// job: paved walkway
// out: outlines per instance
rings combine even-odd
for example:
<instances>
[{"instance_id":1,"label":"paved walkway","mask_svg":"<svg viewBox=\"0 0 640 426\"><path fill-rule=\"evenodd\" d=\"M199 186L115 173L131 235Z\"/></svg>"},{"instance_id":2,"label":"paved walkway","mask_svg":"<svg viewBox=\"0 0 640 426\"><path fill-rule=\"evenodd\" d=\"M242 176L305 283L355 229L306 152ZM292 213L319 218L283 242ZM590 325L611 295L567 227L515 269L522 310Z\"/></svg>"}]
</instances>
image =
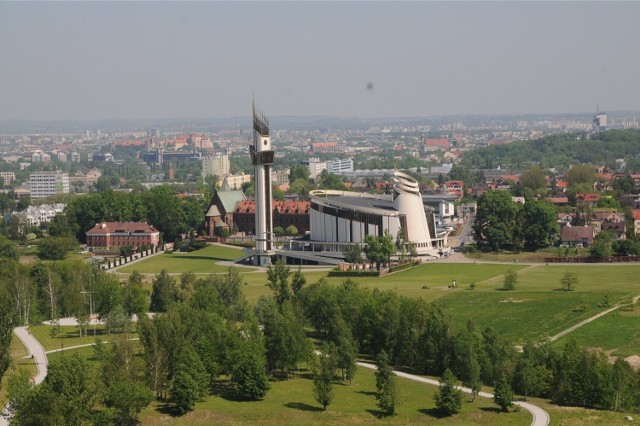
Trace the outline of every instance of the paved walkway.
<instances>
[{"instance_id":1,"label":"paved walkway","mask_svg":"<svg viewBox=\"0 0 640 426\"><path fill-rule=\"evenodd\" d=\"M550 418L547 412L541 408L528 402L517 401L513 403L530 412L533 416L533 420L530 426L546 426L549 424ZM440 385L439 381L398 371L393 371L397 376L420 382L438 386ZM357 362L357 365L366 368L373 369L373 370L377 369L376 365L369 363ZM477 396L493 399L493 394L485 392L479 392ZM463 392L471 394L472 390L468 388L458 386L458 389L462 390Z\"/></svg>"},{"instance_id":2,"label":"paved walkway","mask_svg":"<svg viewBox=\"0 0 640 426\"><path fill-rule=\"evenodd\" d=\"M22 342L34 360L36 366L37 372L33 379L34 384L40 384L45 379L47 372L48 360L44 349L38 340L29 332L28 327L18 327L13 330L16 335ZM5 426L9 424L7 420L2 416L0 416L0 426ZM3 413L8 412L8 406L4 406Z\"/></svg>"}]
</instances>

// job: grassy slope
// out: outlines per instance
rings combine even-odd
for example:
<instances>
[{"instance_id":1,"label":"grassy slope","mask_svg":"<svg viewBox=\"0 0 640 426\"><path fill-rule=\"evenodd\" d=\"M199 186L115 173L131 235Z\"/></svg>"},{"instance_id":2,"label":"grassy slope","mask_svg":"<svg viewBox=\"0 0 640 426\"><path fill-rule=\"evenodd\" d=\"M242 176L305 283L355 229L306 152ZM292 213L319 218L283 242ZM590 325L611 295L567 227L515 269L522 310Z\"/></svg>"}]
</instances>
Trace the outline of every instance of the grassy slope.
<instances>
[{"instance_id":1,"label":"grassy slope","mask_svg":"<svg viewBox=\"0 0 640 426\"><path fill-rule=\"evenodd\" d=\"M104 341L110 340L110 336L107 332L104 325L99 325L95 326L96 333L94 337L94 326L89 326L87 337L79 337L78 327L74 326L62 326L60 336L53 338L50 333L54 327L45 325L30 326L31 332L35 338L39 340L45 351L71 347L72 346L95 343L96 337L100 337Z\"/></svg>"},{"instance_id":2,"label":"grassy slope","mask_svg":"<svg viewBox=\"0 0 640 426\"><path fill-rule=\"evenodd\" d=\"M360 367L351 386L339 383L334 384L335 399L324 413L313 397L311 380L307 377L271 383L272 387L263 401L239 402L234 400L233 395L224 393L207 398L196 405L196 410L182 417L173 417L160 405L156 404L146 409L140 417L143 425L170 423L177 425L198 425L217 424L230 425L249 424L272 425L288 424L327 425L368 424L372 422L383 424L445 424L449 425L480 424L491 425L528 424L531 418L529 412L507 413L497 413L495 404L489 400L479 398L472 404L466 396L462 412L454 417L439 418L433 409L434 405L433 397L436 387L398 378L402 397L397 409L397 416L380 418L374 394L375 388L374 372Z\"/></svg>"}]
</instances>

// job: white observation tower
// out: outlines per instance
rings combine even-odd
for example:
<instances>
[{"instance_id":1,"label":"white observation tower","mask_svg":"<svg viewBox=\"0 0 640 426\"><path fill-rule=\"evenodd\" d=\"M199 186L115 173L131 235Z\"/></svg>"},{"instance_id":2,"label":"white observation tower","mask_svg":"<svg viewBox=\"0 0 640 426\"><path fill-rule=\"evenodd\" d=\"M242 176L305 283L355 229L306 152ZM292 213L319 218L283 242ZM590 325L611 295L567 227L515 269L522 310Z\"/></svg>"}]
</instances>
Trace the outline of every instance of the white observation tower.
<instances>
[{"instance_id":1,"label":"white observation tower","mask_svg":"<svg viewBox=\"0 0 640 426\"><path fill-rule=\"evenodd\" d=\"M253 145L249 146L250 154L254 170L254 182L256 207L255 214L255 238L256 246L254 260L254 264L264 266L271 263L271 258L275 253L273 246L272 201L271 170L274 159L274 152L272 148L268 120L264 113L256 107L254 101L253 106Z\"/></svg>"}]
</instances>

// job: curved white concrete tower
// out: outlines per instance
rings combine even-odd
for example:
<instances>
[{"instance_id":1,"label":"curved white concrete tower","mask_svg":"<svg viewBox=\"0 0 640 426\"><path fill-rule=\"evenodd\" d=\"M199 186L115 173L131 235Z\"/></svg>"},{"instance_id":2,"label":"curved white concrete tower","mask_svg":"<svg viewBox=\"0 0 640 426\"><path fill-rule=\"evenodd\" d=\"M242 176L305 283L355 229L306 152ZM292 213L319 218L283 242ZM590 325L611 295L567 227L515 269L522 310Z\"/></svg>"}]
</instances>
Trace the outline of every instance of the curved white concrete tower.
<instances>
[{"instance_id":1,"label":"curved white concrete tower","mask_svg":"<svg viewBox=\"0 0 640 426\"><path fill-rule=\"evenodd\" d=\"M432 249L430 232L418 183L416 179L404 173L396 171L393 178L394 199L393 200L394 207L410 222L403 226L407 233L406 240L414 242L427 242L423 245L425 249Z\"/></svg>"},{"instance_id":2,"label":"curved white concrete tower","mask_svg":"<svg viewBox=\"0 0 640 426\"><path fill-rule=\"evenodd\" d=\"M252 163L254 167L254 181L256 208L255 213L255 233L256 246L254 260L255 265L268 265L271 261L271 257L274 253L273 246L272 203L271 170L274 158L269 129L269 122L266 116L256 107L254 101L253 106L253 145L249 146Z\"/></svg>"}]
</instances>

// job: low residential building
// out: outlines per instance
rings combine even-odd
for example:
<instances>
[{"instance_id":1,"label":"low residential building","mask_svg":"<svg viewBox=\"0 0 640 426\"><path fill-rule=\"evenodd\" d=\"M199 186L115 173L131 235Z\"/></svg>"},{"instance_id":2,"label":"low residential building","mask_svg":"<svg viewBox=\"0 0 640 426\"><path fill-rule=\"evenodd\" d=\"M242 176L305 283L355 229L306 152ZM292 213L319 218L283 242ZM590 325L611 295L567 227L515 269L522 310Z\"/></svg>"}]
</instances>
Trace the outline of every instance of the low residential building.
<instances>
[{"instance_id":1,"label":"low residential building","mask_svg":"<svg viewBox=\"0 0 640 426\"><path fill-rule=\"evenodd\" d=\"M594 226L571 226L567 225L562 228L561 233L561 243L565 246L577 246L588 247L592 245L596 232Z\"/></svg>"},{"instance_id":2,"label":"low residential building","mask_svg":"<svg viewBox=\"0 0 640 426\"><path fill-rule=\"evenodd\" d=\"M633 210L632 215L633 219L634 233L636 234L640 233L640 210Z\"/></svg>"},{"instance_id":3,"label":"low residential building","mask_svg":"<svg viewBox=\"0 0 640 426\"><path fill-rule=\"evenodd\" d=\"M86 232L87 249L116 249L127 245L134 247L148 246L157 247L160 241L160 235L159 231L149 224L142 222L104 222L96 224L93 228Z\"/></svg>"},{"instance_id":4,"label":"low residential building","mask_svg":"<svg viewBox=\"0 0 640 426\"><path fill-rule=\"evenodd\" d=\"M223 191L227 191L240 190L243 184L251 182L252 178L252 174L238 174L234 175L228 175L221 178L218 182L219 186Z\"/></svg>"},{"instance_id":5,"label":"low residential building","mask_svg":"<svg viewBox=\"0 0 640 426\"><path fill-rule=\"evenodd\" d=\"M56 215L63 212L66 204L57 204L34 206L30 206L23 212L14 212L13 215L22 214L27 223L31 226L39 226L43 223L47 223L52 221Z\"/></svg>"}]
</instances>

